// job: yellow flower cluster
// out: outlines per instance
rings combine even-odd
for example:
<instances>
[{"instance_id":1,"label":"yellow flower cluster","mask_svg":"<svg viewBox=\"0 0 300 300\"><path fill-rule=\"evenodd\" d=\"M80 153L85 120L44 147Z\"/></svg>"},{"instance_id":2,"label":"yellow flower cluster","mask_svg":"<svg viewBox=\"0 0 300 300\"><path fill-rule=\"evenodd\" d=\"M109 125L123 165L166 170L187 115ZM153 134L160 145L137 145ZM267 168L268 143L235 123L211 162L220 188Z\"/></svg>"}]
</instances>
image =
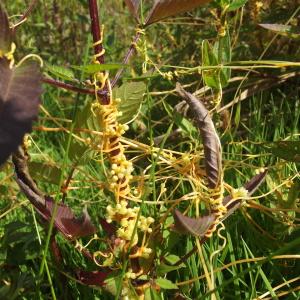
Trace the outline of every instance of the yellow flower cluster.
<instances>
[{"instance_id":1,"label":"yellow flower cluster","mask_svg":"<svg viewBox=\"0 0 300 300\"><path fill-rule=\"evenodd\" d=\"M110 173L112 180L112 184L111 182L110 186L112 189L116 187L118 181L121 180L126 177L129 180L133 179L131 174L133 170L132 162L128 161L124 155L120 155L115 163L112 164Z\"/></svg>"},{"instance_id":2,"label":"yellow flower cluster","mask_svg":"<svg viewBox=\"0 0 300 300\"><path fill-rule=\"evenodd\" d=\"M127 206L127 201L123 200L114 207L110 205L107 206L107 222L110 223L113 221L117 221L121 227L117 231L117 236L122 239L129 241L132 239L132 247L138 243L138 230L144 233L152 233L151 225L155 220L151 217L145 217L140 215L138 222L137 219L140 208L139 207L129 208ZM151 249L143 247L143 252L142 250L141 256L145 255L149 255L151 253ZM134 235L134 232L136 221L137 223L137 229Z\"/></svg>"}]
</instances>

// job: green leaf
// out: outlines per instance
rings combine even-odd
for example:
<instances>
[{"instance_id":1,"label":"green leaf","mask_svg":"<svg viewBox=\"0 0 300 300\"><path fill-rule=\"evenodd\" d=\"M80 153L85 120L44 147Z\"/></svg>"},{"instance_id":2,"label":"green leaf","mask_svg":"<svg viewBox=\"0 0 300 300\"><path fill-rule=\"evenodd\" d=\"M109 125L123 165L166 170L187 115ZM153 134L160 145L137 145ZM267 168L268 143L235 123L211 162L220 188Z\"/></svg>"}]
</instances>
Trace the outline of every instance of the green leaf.
<instances>
[{"instance_id":1,"label":"green leaf","mask_svg":"<svg viewBox=\"0 0 300 300\"><path fill-rule=\"evenodd\" d=\"M94 74L98 72L114 70L122 68L127 67L127 65L115 63L113 64L91 64L83 66L74 66L73 64L72 68L83 72L89 74Z\"/></svg>"},{"instance_id":2,"label":"green leaf","mask_svg":"<svg viewBox=\"0 0 300 300\"><path fill-rule=\"evenodd\" d=\"M218 64L221 65L231 62L231 42L229 32L227 31L225 36L224 37L220 37L218 41L215 43L214 48L214 53L217 58ZM222 88L226 87L230 78L231 74L231 69L229 68L224 67L221 69L220 76L221 84Z\"/></svg>"},{"instance_id":3,"label":"green leaf","mask_svg":"<svg viewBox=\"0 0 300 300\"><path fill-rule=\"evenodd\" d=\"M288 161L293 162L299 163L300 161L300 141L277 141L279 142L272 143L270 150L272 154L280 158Z\"/></svg>"},{"instance_id":4,"label":"green leaf","mask_svg":"<svg viewBox=\"0 0 300 300\"><path fill-rule=\"evenodd\" d=\"M258 25L266 29L274 32L280 35L288 37L294 39L300 39L300 27L293 26L289 25L277 24L260 24Z\"/></svg>"},{"instance_id":5,"label":"green leaf","mask_svg":"<svg viewBox=\"0 0 300 300\"><path fill-rule=\"evenodd\" d=\"M161 295L153 288L151 287L147 289L146 288L145 295L145 300L162 300L162 299Z\"/></svg>"},{"instance_id":6,"label":"green leaf","mask_svg":"<svg viewBox=\"0 0 300 300\"><path fill-rule=\"evenodd\" d=\"M74 72L70 69L65 67L53 65L48 65L47 63L46 68L47 70L55 76L62 79L72 81L77 81L75 77Z\"/></svg>"},{"instance_id":7,"label":"green leaf","mask_svg":"<svg viewBox=\"0 0 300 300\"><path fill-rule=\"evenodd\" d=\"M123 114L117 118L120 123L126 123L130 121L135 118L138 113L143 100L144 94L146 91L146 84L143 82L127 82L119 87L113 90L113 95L114 99L120 98L122 100L118 106L118 110Z\"/></svg>"},{"instance_id":8,"label":"green leaf","mask_svg":"<svg viewBox=\"0 0 300 300\"><path fill-rule=\"evenodd\" d=\"M157 278L159 279L155 279L157 280L155 281L157 285L161 287L163 289L178 289L177 285L175 284L171 281L167 279L163 278Z\"/></svg>"},{"instance_id":9,"label":"green leaf","mask_svg":"<svg viewBox=\"0 0 300 300\"><path fill-rule=\"evenodd\" d=\"M247 0L233 0L230 4L228 8L227 9L228 12L233 11L238 9L244 5L249 1Z\"/></svg>"},{"instance_id":10,"label":"green leaf","mask_svg":"<svg viewBox=\"0 0 300 300\"><path fill-rule=\"evenodd\" d=\"M46 182L58 185L61 176L62 170L57 166L49 164L42 162L36 162L32 161L28 163L29 170L32 177L37 180Z\"/></svg>"},{"instance_id":11,"label":"green leaf","mask_svg":"<svg viewBox=\"0 0 300 300\"><path fill-rule=\"evenodd\" d=\"M210 45L207 40L204 40L202 46L202 66L204 67L217 66L218 64L218 60L211 46ZM203 70L203 77L205 84L209 87L214 88L218 90L220 89L220 69L206 69L208 70Z\"/></svg>"},{"instance_id":12,"label":"green leaf","mask_svg":"<svg viewBox=\"0 0 300 300\"><path fill-rule=\"evenodd\" d=\"M159 265L158 264L156 271L158 276L162 276L166 274L167 273L171 272L175 270L177 270L186 266L183 264L181 264L177 266L173 266L167 265L163 263Z\"/></svg>"}]
</instances>

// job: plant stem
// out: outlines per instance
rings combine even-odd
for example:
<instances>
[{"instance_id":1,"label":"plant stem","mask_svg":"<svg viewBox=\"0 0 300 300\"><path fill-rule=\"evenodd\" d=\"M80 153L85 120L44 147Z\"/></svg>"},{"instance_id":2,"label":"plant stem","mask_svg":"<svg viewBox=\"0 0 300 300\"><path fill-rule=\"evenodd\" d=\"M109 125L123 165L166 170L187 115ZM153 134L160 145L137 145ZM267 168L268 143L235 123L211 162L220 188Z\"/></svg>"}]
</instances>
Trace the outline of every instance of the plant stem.
<instances>
[{"instance_id":1,"label":"plant stem","mask_svg":"<svg viewBox=\"0 0 300 300\"><path fill-rule=\"evenodd\" d=\"M136 47L136 43L139 41L141 34L141 32L137 32L130 47L127 52L124 58L123 63L123 64L127 64L129 60L135 52ZM124 71L124 68L121 68L117 73L111 83L112 88L116 86L117 83Z\"/></svg>"},{"instance_id":2,"label":"plant stem","mask_svg":"<svg viewBox=\"0 0 300 300\"><path fill-rule=\"evenodd\" d=\"M17 27L27 20L28 16L30 15L36 5L38 1L39 0L32 0L29 6L26 10L22 15L19 21L14 25L13 24L12 32L14 33Z\"/></svg>"},{"instance_id":3,"label":"plant stem","mask_svg":"<svg viewBox=\"0 0 300 300\"><path fill-rule=\"evenodd\" d=\"M89 0L89 7L91 22L91 31L93 38L95 55L97 55L103 51L103 47L102 42L100 43L98 42L102 40L101 32L99 18L97 0ZM97 57L97 59L100 64L104 64L104 56L102 55Z\"/></svg>"},{"instance_id":4,"label":"plant stem","mask_svg":"<svg viewBox=\"0 0 300 300\"><path fill-rule=\"evenodd\" d=\"M100 26L98 10L97 0L89 0L89 7L91 23L91 32L93 37L94 47L94 51L95 55L94 57L100 64L104 64L105 62L103 53L102 56L101 54L103 51L103 47L102 40L103 38L101 34L101 30ZM101 102L102 104L106 104L106 105L110 103L110 96L109 98L106 92L101 98L100 96ZM104 87L104 91L109 91L108 90L107 82Z\"/></svg>"}]
</instances>

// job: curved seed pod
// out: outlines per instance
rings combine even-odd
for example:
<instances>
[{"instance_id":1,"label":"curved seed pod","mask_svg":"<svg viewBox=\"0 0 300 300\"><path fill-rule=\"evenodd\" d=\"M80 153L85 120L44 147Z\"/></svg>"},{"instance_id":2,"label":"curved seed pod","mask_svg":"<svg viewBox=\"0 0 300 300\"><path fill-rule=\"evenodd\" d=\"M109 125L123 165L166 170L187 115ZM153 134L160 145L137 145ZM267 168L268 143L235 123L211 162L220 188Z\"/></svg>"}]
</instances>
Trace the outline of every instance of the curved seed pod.
<instances>
[{"instance_id":1,"label":"curved seed pod","mask_svg":"<svg viewBox=\"0 0 300 300\"><path fill-rule=\"evenodd\" d=\"M244 187L247 191L247 196L251 196L258 188L263 182L266 176L267 172L268 171L264 171L264 172L258 174L251 178L251 180L244 185ZM227 212L223 218L222 220L224 220L228 217L236 210L240 207L242 202L241 199L233 202L228 205L227 204L232 200L232 196L228 194L223 200L223 205L227 207Z\"/></svg>"},{"instance_id":2,"label":"curved seed pod","mask_svg":"<svg viewBox=\"0 0 300 300\"><path fill-rule=\"evenodd\" d=\"M191 94L184 90L182 86L178 82L176 86L177 93L187 102L192 113L196 124L199 130L203 140L204 151L205 157L205 162L208 184L211 189L214 189L219 186L221 177L222 167L222 159L221 146L219 138L217 134L213 123L208 111L205 107L201 101Z\"/></svg>"},{"instance_id":3,"label":"curved seed pod","mask_svg":"<svg viewBox=\"0 0 300 300\"><path fill-rule=\"evenodd\" d=\"M210 2L210 0L157 0L154 4L146 20L145 25L148 25L159 21L170 16L189 11L197 7L206 3Z\"/></svg>"},{"instance_id":4,"label":"curved seed pod","mask_svg":"<svg viewBox=\"0 0 300 300\"><path fill-rule=\"evenodd\" d=\"M201 217L196 219L197 218L191 218L186 216L182 214L179 210L175 209L173 216L175 221L174 230L179 233L182 234L193 234L194 236L203 237L214 222L215 220L215 215L213 214Z\"/></svg>"},{"instance_id":5,"label":"curved seed pod","mask_svg":"<svg viewBox=\"0 0 300 300\"><path fill-rule=\"evenodd\" d=\"M19 67L10 68L9 61L3 58L0 58L0 164L4 163L11 153L17 150L17 148L22 142L25 134L31 131L33 121L37 118L40 101L39 98L42 91L41 86L41 77L38 66L34 63L25 63Z\"/></svg>"},{"instance_id":6,"label":"curved seed pod","mask_svg":"<svg viewBox=\"0 0 300 300\"><path fill-rule=\"evenodd\" d=\"M7 16L6 12L3 8L1 4L0 5L0 58L1 56L1 55L10 51L10 49L12 41L12 32L9 26L8 16Z\"/></svg>"},{"instance_id":7,"label":"curved seed pod","mask_svg":"<svg viewBox=\"0 0 300 300\"><path fill-rule=\"evenodd\" d=\"M125 2L129 10L134 17L138 20L139 20L138 9L139 11L140 4L140 0L125 0Z\"/></svg>"}]
</instances>

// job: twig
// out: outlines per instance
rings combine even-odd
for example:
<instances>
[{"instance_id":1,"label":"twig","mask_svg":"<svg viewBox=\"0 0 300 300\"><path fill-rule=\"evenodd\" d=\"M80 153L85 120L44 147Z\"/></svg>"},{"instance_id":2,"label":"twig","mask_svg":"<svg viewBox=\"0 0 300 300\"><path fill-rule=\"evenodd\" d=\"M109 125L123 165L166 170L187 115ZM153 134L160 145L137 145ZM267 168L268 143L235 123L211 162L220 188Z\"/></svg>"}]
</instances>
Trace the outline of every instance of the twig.
<instances>
[{"instance_id":1,"label":"twig","mask_svg":"<svg viewBox=\"0 0 300 300\"><path fill-rule=\"evenodd\" d=\"M16 28L21 24L26 21L29 15L30 15L38 1L39 0L35 0L31 1L31 2L29 6L26 10L22 15L19 21L14 25L13 24L12 32L14 33Z\"/></svg>"},{"instance_id":2,"label":"twig","mask_svg":"<svg viewBox=\"0 0 300 300\"><path fill-rule=\"evenodd\" d=\"M129 60L132 56L134 53L136 48L136 44L140 38L141 34L141 32L137 32L130 47L127 52L124 58L123 63L123 64L127 64ZM117 73L111 83L112 88L115 87L118 81L123 73L125 68L121 68Z\"/></svg>"},{"instance_id":3,"label":"twig","mask_svg":"<svg viewBox=\"0 0 300 300\"><path fill-rule=\"evenodd\" d=\"M93 89L88 89L77 87L73 85L49 78L43 77L42 80L43 83L49 84L56 87L65 89L71 91L80 93L84 94L95 95L95 90ZM100 96L108 95L107 94L108 92L104 90L96 92Z\"/></svg>"}]
</instances>

